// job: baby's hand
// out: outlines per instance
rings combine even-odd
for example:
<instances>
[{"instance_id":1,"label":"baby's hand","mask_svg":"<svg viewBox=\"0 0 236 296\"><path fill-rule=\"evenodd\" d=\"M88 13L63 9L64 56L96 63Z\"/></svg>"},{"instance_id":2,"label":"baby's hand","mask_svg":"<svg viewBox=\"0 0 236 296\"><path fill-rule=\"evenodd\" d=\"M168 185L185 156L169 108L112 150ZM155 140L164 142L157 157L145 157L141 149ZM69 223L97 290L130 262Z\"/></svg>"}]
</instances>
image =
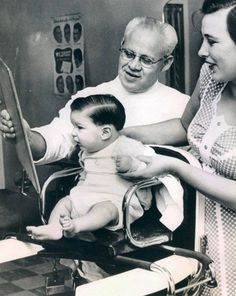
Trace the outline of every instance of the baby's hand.
<instances>
[{"instance_id":1,"label":"baby's hand","mask_svg":"<svg viewBox=\"0 0 236 296\"><path fill-rule=\"evenodd\" d=\"M61 215L59 220L61 225L64 231L65 230L69 230L72 226L72 220L69 216L63 215Z\"/></svg>"},{"instance_id":2,"label":"baby's hand","mask_svg":"<svg viewBox=\"0 0 236 296\"><path fill-rule=\"evenodd\" d=\"M75 234L75 229L73 221L70 217L65 215L61 215L59 220L62 227L64 236L67 237L73 237Z\"/></svg>"},{"instance_id":3,"label":"baby's hand","mask_svg":"<svg viewBox=\"0 0 236 296\"><path fill-rule=\"evenodd\" d=\"M132 158L130 156L126 155L118 155L116 159L116 168L119 173L124 173L129 171L132 166Z\"/></svg>"}]
</instances>

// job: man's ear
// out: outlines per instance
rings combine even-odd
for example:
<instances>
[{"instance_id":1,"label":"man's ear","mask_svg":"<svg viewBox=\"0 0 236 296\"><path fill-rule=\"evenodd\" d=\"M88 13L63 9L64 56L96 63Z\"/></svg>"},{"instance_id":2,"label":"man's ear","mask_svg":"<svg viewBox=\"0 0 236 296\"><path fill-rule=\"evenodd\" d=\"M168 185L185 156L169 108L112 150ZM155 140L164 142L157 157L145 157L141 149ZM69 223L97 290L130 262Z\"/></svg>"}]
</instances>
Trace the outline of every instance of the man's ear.
<instances>
[{"instance_id":1,"label":"man's ear","mask_svg":"<svg viewBox=\"0 0 236 296\"><path fill-rule=\"evenodd\" d=\"M110 125L106 125L102 127L101 132L101 139L103 140L107 140L111 137L112 133L112 127Z\"/></svg>"},{"instance_id":2,"label":"man's ear","mask_svg":"<svg viewBox=\"0 0 236 296\"><path fill-rule=\"evenodd\" d=\"M167 56L169 57L164 58L163 66L162 67L161 72L164 72L168 70L172 64L174 60L174 57L171 55Z\"/></svg>"}]
</instances>

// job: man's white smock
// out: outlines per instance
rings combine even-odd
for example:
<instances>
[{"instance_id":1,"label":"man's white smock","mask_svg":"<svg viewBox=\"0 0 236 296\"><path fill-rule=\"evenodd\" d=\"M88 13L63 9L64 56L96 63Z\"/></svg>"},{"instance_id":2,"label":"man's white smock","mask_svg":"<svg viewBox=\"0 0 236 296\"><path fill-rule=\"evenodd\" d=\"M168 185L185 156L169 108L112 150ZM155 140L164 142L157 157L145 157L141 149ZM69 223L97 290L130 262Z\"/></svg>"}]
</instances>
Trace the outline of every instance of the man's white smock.
<instances>
[{"instance_id":1,"label":"man's white smock","mask_svg":"<svg viewBox=\"0 0 236 296\"><path fill-rule=\"evenodd\" d=\"M53 119L50 124L33 129L42 134L46 142L47 147L45 156L36 163L42 164L58 160L69 156L75 146L72 136L73 125L71 124L70 117L70 106L73 100L78 97L86 97L95 94L112 94L124 105L126 113L126 122L125 127L139 125L143 125L155 123L173 118L176 118L181 116L190 97L157 81L153 86L146 91L141 93L132 93L127 91L121 84L119 77L116 77L114 80L101 84L95 87L88 87L76 93L59 112L59 116Z\"/></svg>"}]
</instances>

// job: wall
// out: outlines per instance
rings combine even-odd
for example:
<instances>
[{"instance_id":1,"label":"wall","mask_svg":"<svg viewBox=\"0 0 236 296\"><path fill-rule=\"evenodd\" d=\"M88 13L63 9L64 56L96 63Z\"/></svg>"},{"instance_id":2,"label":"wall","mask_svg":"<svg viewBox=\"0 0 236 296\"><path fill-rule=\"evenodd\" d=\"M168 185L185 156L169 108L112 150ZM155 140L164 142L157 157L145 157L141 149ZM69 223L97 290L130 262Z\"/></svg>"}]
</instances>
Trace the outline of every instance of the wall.
<instances>
[{"instance_id":1,"label":"wall","mask_svg":"<svg viewBox=\"0 0 236 296\"><path fill-rule=\"evenodd\" d=\"M198 55L198 50L200 47L201 41L200 22L199 24L200 19L198 19L198 28L194 27L193 22L193 14L201 7L203 0L193 1L195 0L169 0L166 5L168 8L168 4L176 4L183 8L183 31L180 25L180 30L176 29L182 37L184 42L181 45L177 44L177 60L176 58L173 66L169 72L169 74L175 76L173 71L181 70L177 74L178 79L170 84L180 90L185 92L187 94L191 95L194 89L196 81L198 77L201 64L201 60ZM178 16L175 10L175 16L170 14L166 19L172 24L178 24ZM168 78L167 76L167 81L169 81Z\"/></svg>"},{"instance_id":2,"label":"wall","mask_svg":"<svg viewBox=\"0 0 236 296\"><path fill-rule=\"evenodd\" d=\"M203 0L194 1L192 0L193 1L188 1L188 9L189 13L188 18L189 29L188 33L189 53L189 71L185 74L188 74L189 79L188 84L188 91L190 95L193 91L195 86L196 81L198 78L201 65L203 61L198 56L198 51L200 47L202 40L202 38L200 28L201 27L200 22L199 24L200 19L198 19L198 25L194 27L193 20L193 12L196 12L201 6L203 2Z\"/></svg>"}]
</instances>

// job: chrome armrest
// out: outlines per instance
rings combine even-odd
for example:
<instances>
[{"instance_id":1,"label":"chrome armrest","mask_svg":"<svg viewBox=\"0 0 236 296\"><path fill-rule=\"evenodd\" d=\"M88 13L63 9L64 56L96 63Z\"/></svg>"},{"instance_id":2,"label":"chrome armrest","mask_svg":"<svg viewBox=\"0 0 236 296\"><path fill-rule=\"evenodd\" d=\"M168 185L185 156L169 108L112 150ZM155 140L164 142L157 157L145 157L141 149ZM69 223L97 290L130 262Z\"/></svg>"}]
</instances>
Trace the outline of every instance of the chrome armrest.
<instances>
[{"instance_id":1,"label":"chrome armrest","mask_svg":"<svg viewBox=\"0 0 236 296\"><path fill-rule=\"evenodd\" d=\"M80 174L82 172L82 168L78 167L76 168L68 168L58 171L54 173L44 182L39 198L39 206L41 219L44 224L48 224L47 223L45 219L45 213L46 195L47 189L51 182L54 180L65 177L76 175Z\"/></svg>"},{"instance_id":2,"label":"chrome armrest","mask_svg":"<svg viewBox=\"0 0 236 296\"><path fill-rule=\"evenodd\" d=\"M161 245L157 247L161 250L165 250L173 255L181 256L182 257L195 259L198 263L198 271L189 277L187 286L180 288L175 290L175 286L173 281L169 278L170 283L169 284L169 295L176 295L177 293L181 293L186 292L182 295L188 295L187 291L192 291L192 295L199 295L199 290L202 285L206 285L210 288L213 288L217 286L216 276L214 267L214 263L212 259L207 255L197 251L188 250L188 249L172 247L172 246ZM150 270L155 271L161 267L155 262L150 266ZM194 289L196 293L193 293Z\"/></svg>"},{"instance_id":3,"label":"chrome armrest","mask_svg":"<svg viewBox=\"0 0 236 296\"><path fill-rule=\"evenodd\" d=\"M131 230L130 211L130 203L132 199L134 194L140 189L155 186L160 184L160 181L155 177L145 180L143 180L132 185L127 191L123 199L123 213L124 229L126 237L132 245L133 245L137 247L142 248L153 245L159 244L164 242L168 242L170 239L170 231L167 233L164 232L156 236L147 237L140 240L136 239L133 235Z\"/></svg>"}]
</instances>

